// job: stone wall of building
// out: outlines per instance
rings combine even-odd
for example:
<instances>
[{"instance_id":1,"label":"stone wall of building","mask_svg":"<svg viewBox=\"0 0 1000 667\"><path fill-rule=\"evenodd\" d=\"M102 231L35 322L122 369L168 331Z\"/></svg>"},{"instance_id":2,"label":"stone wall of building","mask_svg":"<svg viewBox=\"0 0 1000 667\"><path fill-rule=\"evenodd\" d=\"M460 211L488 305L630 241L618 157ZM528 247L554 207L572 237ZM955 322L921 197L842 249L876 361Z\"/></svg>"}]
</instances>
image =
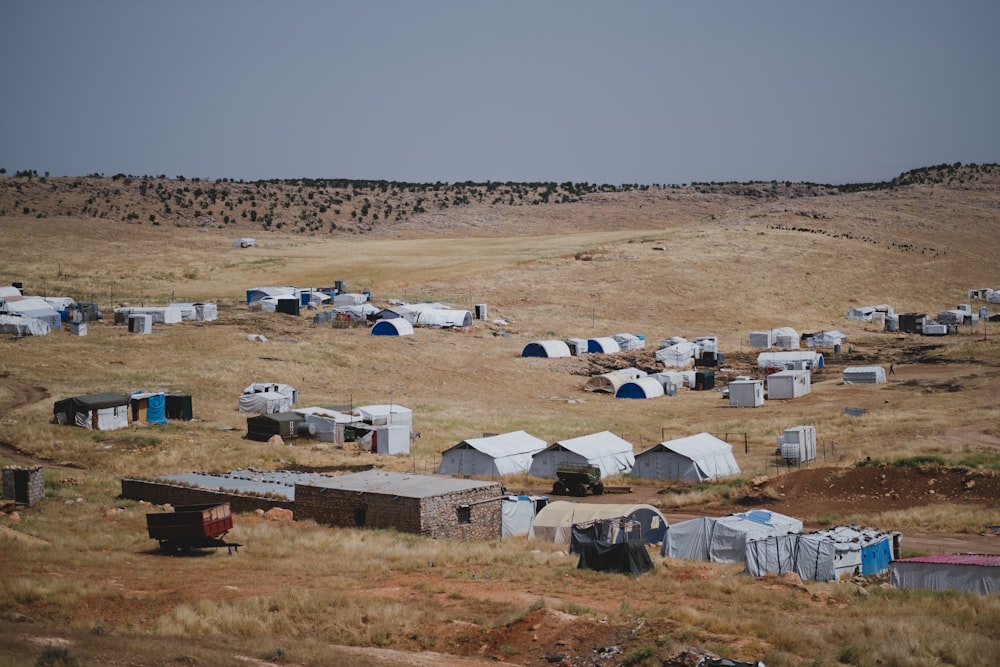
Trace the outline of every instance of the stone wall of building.
<instances>
[{"instance_id":1,"label":"stone wall of building","mask_svg":"<svg viewBox=\"0 0 1000 667\"><path fill-rule=\"evenodd\" d=\"M486 539L500 536L501 527L501 488L499 484L453 492L425 498L403 497L385 493L365 493L316 485L297 484L295 488L296 519L313 519L318 523L341 527L365 527L396 530L437 538ZM460 523L459 507L468 506L467 523Z\"/></svg>"},{"instance_id":2,"label":"stone wall of building","mask_svg":"<svg viewBox=\"0 0 1000 667\"><path fill-rule=\"evenodd\" d=\"M45 493L44 484L44 474L42 466L5 466L2 471L2 499L7 500L12 500L19 504L32 506L44 498Z\"/></svg>"},{"instance_id":3,"label":"stone wall of building","mask_svg":"<svg viewBox=\"0 0 1000 667\"><path fill-rule=\"evenodd\" d=\"M123 498L134 500L143 500L157 505L170 504L174 506L185 505L218 503L229 502L233 513L248 513L258 509L266 510L278 507L295 511L295 501L242 495L194 487L175 485L154 481L123 478L121 482Z\"/></svg>"}]
</instances>

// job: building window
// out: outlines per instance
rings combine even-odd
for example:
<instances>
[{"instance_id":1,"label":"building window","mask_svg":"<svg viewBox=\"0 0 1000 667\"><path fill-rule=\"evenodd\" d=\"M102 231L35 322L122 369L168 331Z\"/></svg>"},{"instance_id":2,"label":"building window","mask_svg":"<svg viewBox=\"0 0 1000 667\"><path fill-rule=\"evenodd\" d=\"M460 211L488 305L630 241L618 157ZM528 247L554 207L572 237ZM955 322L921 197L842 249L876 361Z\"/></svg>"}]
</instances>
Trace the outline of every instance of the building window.
<instances>
[{"instance_id":1,"label":"building window","mask_svg":"<svg viewBox=\"0 0 1000 667\"><path fill-rule=\"evenodd\" d=\"M459 524L471 524L471 507L468 505L461 505L457 507L457 516Z\"/></svg>"}]
</instances>

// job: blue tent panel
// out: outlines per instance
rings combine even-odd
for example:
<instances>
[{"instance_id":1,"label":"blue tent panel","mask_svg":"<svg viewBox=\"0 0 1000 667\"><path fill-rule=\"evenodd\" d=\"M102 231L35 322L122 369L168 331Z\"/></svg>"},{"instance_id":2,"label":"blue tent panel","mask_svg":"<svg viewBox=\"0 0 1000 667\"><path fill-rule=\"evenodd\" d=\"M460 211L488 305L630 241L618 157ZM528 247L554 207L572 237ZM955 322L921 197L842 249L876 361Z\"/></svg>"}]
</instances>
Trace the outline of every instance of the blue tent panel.
<instances>
[{"instance_id":1,"label":"blue tent panel","mask_svg":"<svg viewBox=\"0 0 1000 667\"><path fill-rule=\"evenodd\" d=\"M158 424L166 424L166 417L165 413L166 405L166 397L163 393L148 397L147 406L147 423Z\"/></svg>"},{"instance_id":2,"label":"blue tent panel","mask_svg":"<svg viewBox=\"0 0 1000 667\"><path fill-rule=\"evenodd\" d=\"M873 544L862 548L861 554L862 564L862 576L866 576L879 574L887 570L892 559L891 544L891 540L885 539Z\"/></svg>"}]
</instances>

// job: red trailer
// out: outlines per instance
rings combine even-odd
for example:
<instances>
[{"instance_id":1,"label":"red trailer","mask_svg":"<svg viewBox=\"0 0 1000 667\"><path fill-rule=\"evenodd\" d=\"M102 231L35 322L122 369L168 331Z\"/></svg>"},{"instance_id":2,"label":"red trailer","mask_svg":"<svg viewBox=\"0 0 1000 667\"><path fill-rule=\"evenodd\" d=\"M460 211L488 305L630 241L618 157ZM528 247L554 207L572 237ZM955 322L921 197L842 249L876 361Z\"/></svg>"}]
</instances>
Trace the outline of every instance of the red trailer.
<instances>
[{"instance_id":1,"label":"red trailer","mask_svg":"<svg viewBox=\"0 0 1000 667\"><path fill-rule=\"evenodd\" d=\"M148 533L150 538L158 540L162 553L169 554L189 551L195 548L210 548L227 547L230 553L237 551L240 544L226 542L223 538L233 526L233 518L229 503L176 506L173 512L151 513L146 515Z\"/></svg>"}]
</instances>

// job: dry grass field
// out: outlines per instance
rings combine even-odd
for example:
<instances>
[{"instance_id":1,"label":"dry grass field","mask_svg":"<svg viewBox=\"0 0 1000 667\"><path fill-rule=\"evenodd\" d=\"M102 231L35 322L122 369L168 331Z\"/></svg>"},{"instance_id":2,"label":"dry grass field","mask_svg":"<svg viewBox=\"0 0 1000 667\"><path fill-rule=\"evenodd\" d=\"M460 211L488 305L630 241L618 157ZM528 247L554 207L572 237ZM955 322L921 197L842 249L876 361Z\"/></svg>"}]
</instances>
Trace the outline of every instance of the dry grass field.
<instances>
[{"instance_id":1,"label":"dry grass field","mask_svg":"<svg viewBox=\"0 0 1000 667\"><path fill-rule=\"evenodd\" d=\"M443 450L470 436L523 429L550 442L601 430L617 432L641 450L665 439L706 431L733 441L741 479L696 487L637 482L623 502L653 502L672 517L739 511L739 499L755 493L813 527L849 522L902 531L906 556L958 544L1000 553L985 526L1000 524L1000 500L991 481L936 494L921 492L900 472L896 497L833 487L832 477L851 474L857 461L930 460L941 488L956 474L993 480L1000 461L1000 326L991 322L943 339L884 333L844 317L851 306L890 303L900 312L937 312L967 301L967 288L998 287L1000 173L960 170L957 179L869 191L800 195L794 187L766 197L748 196L731 187L690 187L592 193L562 204L512 206L475 201L355 229L259 229L246 223L214 225L178 220L140 224L156 214L126 192L92 204L138 217L78 214L63 183L0 177L0 284L23 280L27 292L98 301L108 315L80 338L61 331L40 338L0 338L0 463L43 462L47 499L14 519L0 517L0 665L55 664L152 665L341 664L542 665L558 654L571 665L661 665L689 649L774 665L1000 665L1000 600L953 593L898 591L875 582L827 584L747 577L738 566L656 560L654 572L635 579L575 570L576 558L523 538L451 544L392 532L350 530L239 515L233 536L246 546L235 556L212 552L193 558L160 558L145 532L145 506L118 498L120 478L207 469L373 466L432 474ZM691 392L649 401L624 401L582 391L593 364L587 358L523 359L518 354L530 340L642 333L651 347L667 336L717 335L731 367L719 379L751 371L747 332L781 326L846 331L854 352L828 358L808 397L731 410L718 392ZM299 387L302 405L402 404L414 410L412 456L380 457L301 440L278 448L245 439L246 416L235 409L241 388L254 381L279 381ZM301 317L246 312L245 289L265 285L331 285L337 279L375 299L434 300L465 309L486 302L490 318L464 331L418 328L411 338L370 337L365 329L336 329ZM191 393L196 421L101 433L51 424L52 402L75 394L146 389ZM155 326L152 336L137 336L110 322L112 305L198 299L218 302L219 321ZM821 459L801 473L775 467L772 455L776 434L795 424L816 424ZM896 372L884 386L845 386L839 370L855 363L893 364ZM510 491L548 491L547 481L524 477L504 481ZM232 248L231 239L244 234L258 239L257 248ZM110 179L82 179L91 198ZM861 418L844 415L847 406L867 409Z\"/></svg>"}]
</instances>

